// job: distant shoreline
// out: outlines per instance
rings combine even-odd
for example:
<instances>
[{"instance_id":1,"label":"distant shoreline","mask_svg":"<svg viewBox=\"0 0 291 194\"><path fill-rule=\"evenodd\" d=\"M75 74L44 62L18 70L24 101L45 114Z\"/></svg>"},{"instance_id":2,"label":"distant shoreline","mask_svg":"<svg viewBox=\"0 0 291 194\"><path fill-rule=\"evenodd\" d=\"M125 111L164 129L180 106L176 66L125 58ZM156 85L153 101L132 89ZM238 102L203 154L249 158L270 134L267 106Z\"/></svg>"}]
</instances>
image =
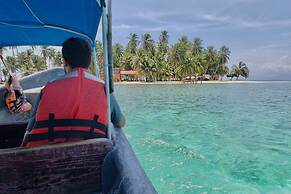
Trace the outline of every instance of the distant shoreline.
<instances>
[{"instance_id":1,"label":"distant shoreline","mask_svg":"<svg viewBox=\"0 0 291 194\"><path fill-rule=\"evenodd\" d=\"M195 83L193 82L175 81L159 81L151 82L133 81L129 82L131 81L114 82L114 85L174 85L191 84L195 85L204 84L251 84L270 83L279 83L277 84L284 83L290 83L291 85L291 80L289 81L275 81L277 80L269 81L262 81L244 80L224 80L222 81L201 81L203 82L199 81ZM27 90L27 92L36 91L40 90L42 87L38 88L35 88ZM0 83L0 87L4 87L4 84Z\"/></svg>"},{"instance_id":2,"label":"distant shoreline","mask_svg":"<svg viewBox=\"0 0 291 194\"><path fill-rule=\"evenodd\" d=\"M203 81L199 81L195 83L193 82L174 81L162 81L150 82L132 81L133 82L128 81L116 82L113 84L118 85L167 85L184 84L245 84L264 83L291 83L291 81L258 81L240 80L236 81L236 80L225 80L221 81Z\"/></svg>"}]
</instances>

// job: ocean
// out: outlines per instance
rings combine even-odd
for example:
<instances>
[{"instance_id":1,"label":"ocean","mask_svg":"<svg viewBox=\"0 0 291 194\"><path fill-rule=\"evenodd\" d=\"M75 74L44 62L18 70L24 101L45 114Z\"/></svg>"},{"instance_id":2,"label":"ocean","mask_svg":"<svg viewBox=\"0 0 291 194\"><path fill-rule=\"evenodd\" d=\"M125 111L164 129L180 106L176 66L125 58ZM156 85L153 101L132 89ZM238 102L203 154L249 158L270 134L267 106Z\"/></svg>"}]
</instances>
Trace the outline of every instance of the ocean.
<instances>
[{"instance_id":1,"label":"ocean","mask_svg":"<svg viewBox=\"0 0 291 194\"><path fill-rule=\"evenodd\" d=\"M127 124L124 130L136 154L150 179L159 193L179 193L183 194L208 193L245 193L249 194L256 193L291 193L291 82L256 82L252 83L216 84L184 84L164 85L160 84L148 85L144 84L115 85L115 94L123 112L127 119Z\"/></svg>"}]
</instances>

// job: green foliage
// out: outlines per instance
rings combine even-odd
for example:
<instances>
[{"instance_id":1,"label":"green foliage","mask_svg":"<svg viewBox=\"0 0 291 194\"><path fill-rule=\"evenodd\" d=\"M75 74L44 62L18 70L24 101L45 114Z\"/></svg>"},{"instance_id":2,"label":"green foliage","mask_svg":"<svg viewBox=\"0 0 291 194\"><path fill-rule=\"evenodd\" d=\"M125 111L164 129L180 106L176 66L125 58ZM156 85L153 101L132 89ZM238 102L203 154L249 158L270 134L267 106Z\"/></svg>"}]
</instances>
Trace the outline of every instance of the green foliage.
<instances>
[{"instance_id":1,"label":"green foliage","mask_svg":"<svg viewBox=\"0 0 291 194\"><path fill-rule=\"evenodd\" d=\"M233 65L232 68L227 76L228 77L232 79L233 79L235 76L237 81L240 76L245 78L246 80L249 76L249 69L245 63L241 61L236 65Z\"/></svg>"},{"instance_id":2,"label":"green foliage","mask_svg":"<svg viewBox=\"0 0 291 194\"><path fill-rule=\"evenodd\" d=\"M97 64L98 64L101 77L103 77L104 73L104 59L103 46L101 42L97 40L96 43L96 52ZM92 62L90 66L89 65L89 69L93 74L95 71L94 65Z\"/></svg>"},{"instance_id":3,"label":"green foliage","mask_svg":"<svg viewBox=\"0 0 291 194\"><path fill-rule=\"evenodd\" d=\"M7 56L5 62L7 66L9 69L10 70L13 72L15 72L20 69L20 67L18 63L17 62L17 58L12 56ZM6 76L8 72L6 72L6 75L4 76ZM7 71L6 69L5 71Z\"/></svg>"},{"instance_id":4,"label":"green foliage","mask_svg":"<svg viewBox=\"0 0 291 194\"><path fill-rule=\"evenodd\" d=\"M23 76L26 76L31 74L35 72L45 70L47 67L44 58L41 57L41 56L34 54L32 50L30 49L27 50L22 52L17 55L17 63L16 67L18 67L18 70L21 72Z\"/></svg>"},{"instance_id":5,"label":"green foliage","mask_svg":"<svg viewBox=\"0 0 291 194\"><path fill-rule=\"evenodd\" d=\"M125 51L130 53L133 54L137 54L138 46L139 42L138 44L138 35L134 33L131 33L129 39L129 41L126 47Z\"/></svg>"},{"instance_id":6,"label":"green foliage","mask_svg":"<svg viewBox=\"0 0 291 194\"><path fill-rule=\"evenodd\" d=\"M220 75L222 77L227 74L228 74L229 69L225 64L229 62L231 52L230 52L229 48L225 47L227 46L222 46L219 50L217 54L218 54L218 59L217 59L218 61L216 65L216 67L215 74Z\"/></svg>"},{"instance_id":7,"label":"green foliage","mask_svg":"<svg viewBox=\"0 0 291 194\"><path fill-rule=\"evenodd\" d=\"M205 76L206 74L210 75L212 79L217 79L226 75L230 76L229 69L226 65L229 62L231 53L229 47L223 46L217 51L213 46L203 47L203 40L197 37L193 39L193 42L190 42L187 36L182 36L174 45L169 45L169 34L166 30L160 33L157 43L152 39L151 34L147 33L143 34L140 39L136 33L131 33L128 42L124 49L121 44L117 43L113 45L113 61L114 67L122 68L120 70L135 70L139 72L139 76L142 76L146 81L179 80L184 79L187 77L192 77ZM97 41L97 56L99 64L103 64L103 52L101 43ZM249 74L245 70L245 77Z\"/></svg>"},{"instance_id":8,"label":"green foliage","mask_svg":"<svg viewBox=\"0 0 291 194\"><path fill-rule=\"evenodd\" d=\"M191 75L193 71L193 68L191 63L190 52L190 42L189 42L187 37L185 36L184 36L179 39L179 41L173 46L174 48L174 54L170 60L174 60L174 64L175 74L180 78Z\"/></svg>"},{"instance_id":9,"label":"green foliage","mask_svg":"<svg viewBox=\"0 0 291 194\"><path fill-rule=\"evenodd\" d=\"M18 47L9 47L12 51L12 56L7 56L5 60L6 63L9 69L13 72L18 72L25 76L32 74L39 71L42 71L48 68L53 67L57 67L62 66L62 57L61 52L51 47L44 46L40 47L32 46L26 50L19 53L18 51ZM40 53L39 55L35 53L37 50L41 52Z\"/></svg>"},{"instance_id":10,"label":"green foliage","mask_svg":"<svg viewBox=\"0 0 291 194\"><path fill-rule=\"evenodd\" d=\"M157 70L157 66L155 58L156 51L155 44L154 40L152 39L150 34L149 33L145 33L142 37L141 46L138 52L138 55L136 59L135 60L137 69L140 70L140 71L147 81L155 81L156 77Z\"/></svg>"},{"instance_id":11,"label":"green foliage","mask_svg":"<svg viewBox=\"0 0 291 194\"><path fill-rule=\"evenodd\" d=\"M57 51L54 57L54 65L57 67L61 67L63 65L62 62L62 55L60 51Z\"/></svg>"},{"instance_id":12,"label":"green foliage","mask_svg":"<svg viewBox=\"0 0 291 194\"><path fill-rule=\"evenodd\" d=\"M157 79L158 81L165 80L172 76L171 72L171 68L168 62L169 48L169 44L168 42L169 36L167 31L162 31L159 37L159 42L158 40L157 46L156 53L154 58L156 66Z\"/></svg>"},{"instance_id":13,"label":"green foliage","mask_svg":"<svg viewBox=\"0 0 291 194\"><path fill-rule=\"evenodd\" d=\"M194 38L194 40L192 44L191 45L191 55L196 56L194 55L200 54L203 50L202 42L204 42L199 38Z\"/></svg>"},{"instance_id":14,"label":"green foliage","mask_svg":"<svg viewBox=\"0 0 291 194\"><path fill-rule=\"evenodd\" d=\"M113 57L113 67L117 67L117 68L121 67L121 63L124 50L121 44L117 43L115 44L114 44L112 49Z\"/></svg>"}]
</instances>

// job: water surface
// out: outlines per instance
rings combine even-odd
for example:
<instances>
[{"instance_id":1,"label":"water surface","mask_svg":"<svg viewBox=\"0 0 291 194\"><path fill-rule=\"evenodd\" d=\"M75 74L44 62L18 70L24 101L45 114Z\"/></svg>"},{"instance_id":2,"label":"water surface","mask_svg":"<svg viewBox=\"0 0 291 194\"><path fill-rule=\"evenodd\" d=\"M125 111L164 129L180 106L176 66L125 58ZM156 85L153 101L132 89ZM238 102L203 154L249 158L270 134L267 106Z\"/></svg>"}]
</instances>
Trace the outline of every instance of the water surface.
<instances>
[{"instance_id":1,"label":"water surface","mask_svg":"<svg viewBox=\"0 0 291 194\"><path fill-rule=\"evenodd\" d=\"M122 109L127 118L127 125L124 130L146 172L159 193L259 193L291 193L291 82L282 83L272 83L216 84L154 85L116 85L116 94Z\"/></svg>"}]
</instances>

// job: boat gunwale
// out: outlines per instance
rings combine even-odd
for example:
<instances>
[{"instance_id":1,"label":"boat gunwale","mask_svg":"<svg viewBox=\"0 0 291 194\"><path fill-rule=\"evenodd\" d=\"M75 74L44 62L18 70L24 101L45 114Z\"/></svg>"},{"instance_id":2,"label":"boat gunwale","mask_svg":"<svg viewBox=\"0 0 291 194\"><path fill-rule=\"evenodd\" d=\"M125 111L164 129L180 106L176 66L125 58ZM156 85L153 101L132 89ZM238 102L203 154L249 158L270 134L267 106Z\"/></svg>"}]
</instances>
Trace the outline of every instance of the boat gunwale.
<instances>
[{"instance_id":1,"label":"boat gunwale","mask_svg":"<svg viewBox=\"0 0 291 194\"><path fill-rule=\"evenodd\" d=\"M76 146L89 145L98 143L102 143L105 145L112 145L110 146L114 147L113 141L110 140L106 138L94 138L96 139L82 140L84 141L74 142L68 142L45 145L31 148L18 147L12 148L0 149L0 155L4 154L17 153L23 153L36 151L51 150L59 148L64 148Z\"/></svg>"}]
</instances>

